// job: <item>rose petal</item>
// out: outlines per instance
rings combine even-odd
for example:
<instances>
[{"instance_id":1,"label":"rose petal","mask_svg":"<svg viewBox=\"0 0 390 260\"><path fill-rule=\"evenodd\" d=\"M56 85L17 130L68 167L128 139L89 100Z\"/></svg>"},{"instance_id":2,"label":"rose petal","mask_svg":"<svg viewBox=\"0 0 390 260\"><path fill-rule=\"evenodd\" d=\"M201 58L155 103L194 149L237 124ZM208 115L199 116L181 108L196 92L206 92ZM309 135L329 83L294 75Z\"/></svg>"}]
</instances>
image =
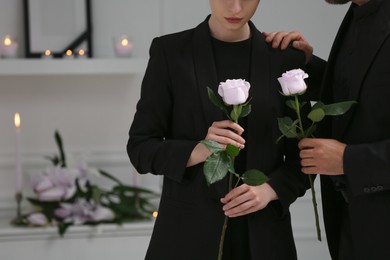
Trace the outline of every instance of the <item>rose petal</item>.
<instances>
[{"instance_id":1,"label":"rose petal","mask_svg":"<svg viewBox=\"0 0 390 260\"><path fill-rule=\"evenodd\" d=\"M42 226L46 225L48 221L45 215L41 213L31 213L27 218L28 222L33 225Z\"/></svg>"},{"instance_id":2,"label":"rose petal","mask_svg":"<svg viewBox=\"0 0 390 260\"><path fill-rule=\"evenodd\" d=\"M65 196L66 192L63 187L56 187L49 189L42 192L38 194L38 198L42 201L59 201Z\"/></svg>"}]
</instances>

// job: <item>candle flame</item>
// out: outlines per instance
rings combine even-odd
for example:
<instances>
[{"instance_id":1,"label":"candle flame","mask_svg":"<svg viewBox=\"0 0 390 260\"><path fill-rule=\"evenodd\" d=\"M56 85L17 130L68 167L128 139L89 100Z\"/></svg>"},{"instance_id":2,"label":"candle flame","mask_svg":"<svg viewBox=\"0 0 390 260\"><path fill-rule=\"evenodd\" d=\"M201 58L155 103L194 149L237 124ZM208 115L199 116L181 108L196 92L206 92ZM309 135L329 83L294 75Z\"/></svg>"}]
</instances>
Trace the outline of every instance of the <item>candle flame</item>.
<instances>
[{"instance_id":1,"label":"candle flame","mask_svg":"<svg viewBox=\"0 0 390 260\"><path fill-rule=\"evenodd\" d=\"M78 55L81 56L85 55L85 51L82 49L81 48L78 52Z\"/></svg>"},{"instance_id":2,"label":"candle flame","mask_svg":"<svg viewBox=\"0 0 390 260\"><path fill-rule=\"evenodd\" d=\"M20 124L21 122L19 113L15 113L14 119L15 127L18 128L20 127Z\"/></svg>"},{"instance_id":3,"label":"candle flame","mask_svg":"<svg viewBox=\"0 0 390 260\"><path fill-rule=\"evenodd\" d=\"M72 49L71 51L70 49L66 51L66 55L69 56L73 54Z\"/></svg>"},{"instance_id":4,"label":"candle flame","mask_svg":"<svg viewBox=\"0 0 390 260\"><path fill-rule=\"evenodd\" d=\"M152 214L153 217L156 218L157 218L158 214L158 211L154 211Z\"/></svg>"},{"instance_id":5,"label":"candle flame","mask_svg":"<svg viewBox=\"0 0 390 260\"><path fill-rule=\"evenodd\" d=\"M121 40L121 42L122 46L126 46L130 43L129 42L127 38L125 38Z\"/></svg>"},{"instance_id":6,"label":"candle flame","mask_svg":"<svg viewBox=\"0 0 390 260\"><path fill-rule=\"evenodd\" d=\"M46 56L50 56L51 55L51 51L49 50L45 50L44 55Z\"/></svg>"},{"instance_id":7,"label":"candle flame","mask_svg":"<svg viewBox=\"0 0 390 260\"><path fill-rule=\"evenodd\" d=\"M6 46L10 46L12 44L12 40L11 40L10 36L7 35L4 40L4 45Z\"/></svg>"}]
</instances>

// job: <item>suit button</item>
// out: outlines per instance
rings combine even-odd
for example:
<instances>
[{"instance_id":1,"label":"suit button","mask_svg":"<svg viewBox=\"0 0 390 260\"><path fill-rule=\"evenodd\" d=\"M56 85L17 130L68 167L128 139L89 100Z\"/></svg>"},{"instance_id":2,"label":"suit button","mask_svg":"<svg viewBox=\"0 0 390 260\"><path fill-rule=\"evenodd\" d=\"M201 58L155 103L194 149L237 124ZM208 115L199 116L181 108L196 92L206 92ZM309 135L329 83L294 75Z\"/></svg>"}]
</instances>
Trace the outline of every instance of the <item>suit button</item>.
<instances>
[{"instance_id":1,"label":"suit button","mask_svg":"<svg viewBox=\"0 0 390 260\"><path fill-rule=\"evenodd\" d=\"M378 185L377 187L377 191L382 191L384 189L382 185Z\"/></svg>"},{"instance_id":2,"label":"suit button","mask_svg":"<svg viewBox=\"0 0 390 260\"><path fill-rule=\"evenodd\" d=\"M371 192L370 188L366 187L363 189L364 193L370 193Z\"/></svg>"},{"instance_id":3,"label":"suit button","mask_svg":"<svg viewBox=\"0 0 390 260\"><path fill-rule=\"evenodd\" d=\"M371 192L377 192L377 187L373 186L372 188L371 186L371 190L370 188Z\"/></svg>"}]
</instances>

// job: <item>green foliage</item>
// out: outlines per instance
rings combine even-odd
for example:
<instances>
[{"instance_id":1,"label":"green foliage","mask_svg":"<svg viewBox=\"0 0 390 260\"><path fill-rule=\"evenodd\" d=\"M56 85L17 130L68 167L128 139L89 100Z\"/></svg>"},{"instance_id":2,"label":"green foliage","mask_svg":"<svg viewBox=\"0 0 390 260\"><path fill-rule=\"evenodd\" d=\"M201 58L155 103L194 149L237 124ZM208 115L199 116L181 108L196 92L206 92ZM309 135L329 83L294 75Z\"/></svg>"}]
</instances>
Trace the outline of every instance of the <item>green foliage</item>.
<instances>
[{"instance_id":1,"label":"green foliage","mask_svg":"<svg viewBox=\"0 0 390 260\"><path fill-rule=\"evenodd\" d=\"M59 235L63 236L72 223L68 223L55 215L55 210L61 207L62 202L71 204L80 199L109 208L115 215L114 219L110 221L104 221L86 222L85 225L97 225L103 223L115 223L120 224L125 222L129 222L137 220L149 219L152 217L152 213L155 209L155 205L150 201L159 197L159 194L147 189L128 185L118 179L104 170L97 169L100 176L109 180L115 183L109 190L96 185L92 185L88 179L84 185L80 185L80 180L76 178L75 183L76 191L74 195L70 198L57 201L42 201L37 198L26 198L35 207L35 211L31 213L39 212L45 215L49 223L54 221L57 226ZM61 136L57 130L55 133L55 140L60 154L51 157L47 157L54 165L63 168L67 167L66 159ZM27 218L29 214L23 215L23 225L29 225ZM210 143L210 147L215 144ZM217 151L217 146L214 150Z\"/></svg>"},{"instance_id":2,"label":"green foliage","mask_svg":"<svg viewBox=\"0 0 390 260\"><path fill-rule=\"evenodd\" d=\"M245 184L252 186L257 186L262 184L268 181L269 179L264 173L260 171L255 169L253 169L246 171L241 177L241 178Z\"/></svg>"},{"instance_id":3,"label":"green foliage","mask_svg":"<svg viewBox=\"0 0 390 260\"><path fill-rule=\"evenodd\" d=\"M307 137L314 137L314 133L316 129L316 124L322 121L325 116L338 116L346 113L352 106L358 102L354 101L347 101L335 103L330 104L326 105L322 102L317 102L312 106L310 112L305 116L311 121L311 125L307 129L303 129L303 125L301 119L301 109L307 102L300 103L298 99L298 95L294 95L295 100L290 99L286 101L286 106L295 111L298 119L294 120L289 117L278 118L278 125L279 129L282 134L276 141L277 144L283 137L301 139Z\"/></svg>"},{"instance_id":4,"label":"green foliage","mask_svg":"<svg viewBox=\"0 0 390 260\"><path fill-rule=\"evenodd\" d=\"M224 178L228 172L231 162L231 157L228 156L226 152L221 152L219 153L212 153L206 160L204 164L204 168L203 168L206 179L207 184L210 185Z\"/></svg>"},{"instance_id":5,"label":"green foliage","mask_svg":"<svg viewBox=\"0 0 390 260\"><path fill-rule=\"evenodd\" d=\"M204 164L203 169L204 174L207 184L210 185L223 179L229 172L240 178L249 185L259 185L264 183L264 174L257 170L251 170L246 174L244 178L235 172L234 165L234 158L238 156L240 152L239 148L229 144L224 148L217 142L210 140L203 140L199 142L204 144L212 154L207 158ZM225 104L222 99L217 97L211 88L207 87L208 95L209 99L214 105L223 111L227 118L237 123L239 119L249 115L251 111L250 99L243 104L230 106ZM228 107L232 107L230 113L228 111Z\"/></svg>"}]
</instances>

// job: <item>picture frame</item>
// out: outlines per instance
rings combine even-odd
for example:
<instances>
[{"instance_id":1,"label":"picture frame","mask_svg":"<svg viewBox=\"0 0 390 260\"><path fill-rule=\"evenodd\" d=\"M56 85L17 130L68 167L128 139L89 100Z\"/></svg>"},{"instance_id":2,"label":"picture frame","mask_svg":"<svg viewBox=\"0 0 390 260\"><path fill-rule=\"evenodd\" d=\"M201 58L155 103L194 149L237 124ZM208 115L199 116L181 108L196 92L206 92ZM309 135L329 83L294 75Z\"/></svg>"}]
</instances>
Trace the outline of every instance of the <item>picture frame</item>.
<instances>
[{"instance_id":1,"label":"picture frame","mask_svg":"<svg viewBox=\"0 0 390 260\"><path fill-rule=\"evenodd\" d=\"M67 51L71 50L73 54L80 50L84 50L84 55L89 58L93 57L92 38L92 27L91 0L23 0L24 10L25 34L25 54L26 58L36 58L43 57L48 49L51 55L56 58L64 57Z\"/></svg>"}]
</instances>

